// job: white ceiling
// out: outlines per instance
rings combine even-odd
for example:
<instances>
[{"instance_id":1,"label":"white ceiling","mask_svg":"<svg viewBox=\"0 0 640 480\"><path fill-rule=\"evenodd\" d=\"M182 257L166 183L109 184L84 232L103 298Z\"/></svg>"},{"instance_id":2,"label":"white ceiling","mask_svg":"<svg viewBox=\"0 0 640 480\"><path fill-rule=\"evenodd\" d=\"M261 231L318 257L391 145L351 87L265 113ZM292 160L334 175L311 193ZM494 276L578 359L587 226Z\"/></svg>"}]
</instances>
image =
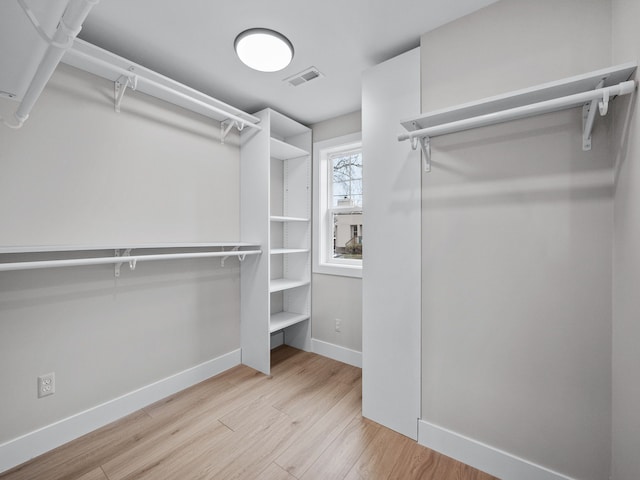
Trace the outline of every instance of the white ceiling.
<instances>
[{"instance_id":1,"label":"white ceiling","mask_svg":"<svg viewBox=\"0 0 640 480\"><path fill-rule=\"evenodd\" d=\"M321 0L313 2L302 0L101 0L91 11L79 36L83 39L251 113L269 106L306 124L310 124L360 109L361 95L361 75L364 70L418 45L421 34L494 2L494 0ZM273 73L256 72L243 65L235 56L233 44L237 34L251 27L265 27L279 31L290 39L295 49L294 60L285 70ZM283 79L315 65L325 76L298 87L290 87Z\"/></svg>"}]
</instances>

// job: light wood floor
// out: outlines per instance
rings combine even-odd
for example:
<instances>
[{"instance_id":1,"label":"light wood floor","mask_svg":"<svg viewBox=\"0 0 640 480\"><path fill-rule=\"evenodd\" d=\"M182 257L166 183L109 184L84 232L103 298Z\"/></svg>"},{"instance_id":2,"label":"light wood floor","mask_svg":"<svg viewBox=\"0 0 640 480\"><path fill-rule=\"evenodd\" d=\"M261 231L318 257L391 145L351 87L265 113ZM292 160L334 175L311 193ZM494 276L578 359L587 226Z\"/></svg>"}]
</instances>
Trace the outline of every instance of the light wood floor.
<instances>
[{"instance_id":1,"label":"light wood floor","mask_svg":"<svg viewBox=\"0 0 640 480\"><path fill-rule=\"evenodd\" d=\"M412 440L361 417L361 370L320 356L282 346L272 352L272 375L267 377L245 366L240 366L150 406L33 460L0 476L2 480L47 480L218 479L304 480L313 479L382 479L489 480L494 478L421 446Z\"/></svg>"}]
</instances>

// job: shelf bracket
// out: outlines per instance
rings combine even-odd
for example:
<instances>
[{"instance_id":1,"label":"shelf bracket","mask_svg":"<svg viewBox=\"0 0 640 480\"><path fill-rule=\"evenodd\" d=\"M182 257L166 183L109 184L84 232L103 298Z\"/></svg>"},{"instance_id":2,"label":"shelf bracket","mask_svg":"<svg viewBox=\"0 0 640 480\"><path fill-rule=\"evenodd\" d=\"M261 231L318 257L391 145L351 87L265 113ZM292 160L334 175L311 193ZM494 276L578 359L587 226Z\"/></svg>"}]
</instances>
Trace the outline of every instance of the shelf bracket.
<instances>
[{"instance_id":1,"label":"shelf bracket","mask_svg":"<svg viewBox=\"0 0 640 480\"><path fill-rule=\"evenodd\" d=\"M225 261L232 255L228 255L221 258L221 267L224 268L225 266ZM240 247L237 246L233 247L232 251L237 252L239 248ZM224 247L223 246L222 251L224 251ZM244 255L243 256L244 258Z\"/></svg>"},{"instance_id":2,"label":"shelf bracket","mask_svg":"<svg viewBox=\"0 0 640 480\"><path fill-rule=\"evenodd\" d=\"M128 87L135 91L137 87L137 76L133 75L130 76L122 75L114 82L114 106L115 112L120 113L120 106L127 88ZM133 71L133 67L129 67L129 71Z\"/></svg>"},{"instance_id":3,"label":"shelf bracket","mask_svg":"<svg viewBox=\"0 0 640 480\"><path fill-rule=\"evenodd\" d=\"M243 130L245 126L244 122L237 121L237 120L228 119L221 122L221 144L224 144L225 139L232 128L235 126L239 133Z\"/></svg>"},{"instance_id":4,"label":"shelf bracket","mask_svg":"<svg viewBox=\"0 0 640 480\"><path fill-rule=\"evenodd\" d=\"M609 94L606 90L602 99L594 99L590 102L585 104L582 111L582 123L583 127L582 146L582 151L587 151L591 150L591 137L597 108L600 112L600 115L603 116L607 114L609 102ZM598 89L603 87L605 79L602 79L594 89Z\"/></svg>"},{"instance_id":5,"label":"shelf bracket","mask_svg":"<svg viewBox=\"0 0 640 480\"><path fill-rule=\"evenodd\" d=\"M119 262L114 265L114 275L116 278L120 277L120 273L121 265L125 262ZM136 259L129 261L130 270L134 270L136 266ZM131 250L132 249L124 249L126 250L122 253L122 257L126 257L130 256ZM116 257L120 257L120 251L119 249L115 249L115 255Z\"/></svg>"},{"instance_id":6,"label":"shelf bracket","mask_svg":"<svg viewBox=\"0 0 640 480\"><path fill-rule=\"evenodd\" d=\"M411 148L416 151L419 142L423 155L424 172L428 173L431 172L431 150L430 137L427 136L423 137L411 137Z\"/></svg>"},{"instance_id":7,"label":"shelf bracket","mask_svg":"<svg viewBox=\"0 0 640 480\"><path fill-rule=\"evenodd\" d=\"M610 97L609 91L605 90L603 93L603 99L598 103L599 111L601 116L605 116L608 112L609 103Z\"/></svg>"}]
</instances>

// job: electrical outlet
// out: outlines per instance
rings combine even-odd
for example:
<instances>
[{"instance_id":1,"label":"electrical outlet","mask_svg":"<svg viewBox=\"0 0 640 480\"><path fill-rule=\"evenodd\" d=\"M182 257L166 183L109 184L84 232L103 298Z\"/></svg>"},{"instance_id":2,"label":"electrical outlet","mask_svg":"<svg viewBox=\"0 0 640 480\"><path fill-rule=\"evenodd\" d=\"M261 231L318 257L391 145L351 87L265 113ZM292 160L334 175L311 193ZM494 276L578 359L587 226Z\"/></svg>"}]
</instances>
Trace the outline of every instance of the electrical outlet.
<instances>
[{"instance_id":1,"label":"electrical outlet","mask_svg":"<svg viewBox=\"0 0 640 480\"><path fill-rule=\"evenodd\" d=\"M341 332L341 324L342 320L340 319L335 319L335 331L337 332Z\"/></svg>"},{"instance_id":2,"label":"electrical outlet","mask_svg":"<svg viewBox=\"0 0 640 480\"><path fill-rule=\"evenodd\" d=\"M40 398L51 395L55 393L55 373L53 372L44 375L38 376L38 398Z\"/></svg>"}]
</instances>

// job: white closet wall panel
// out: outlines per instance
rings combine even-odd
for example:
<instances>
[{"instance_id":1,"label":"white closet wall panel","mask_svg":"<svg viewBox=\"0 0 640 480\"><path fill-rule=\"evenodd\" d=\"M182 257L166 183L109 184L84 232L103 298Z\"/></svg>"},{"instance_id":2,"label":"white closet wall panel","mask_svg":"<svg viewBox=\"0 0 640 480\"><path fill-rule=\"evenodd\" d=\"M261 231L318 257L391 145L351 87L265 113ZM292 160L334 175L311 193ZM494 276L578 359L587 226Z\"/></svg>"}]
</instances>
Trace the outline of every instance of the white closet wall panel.
<instances>
[{"instance_id":1,"label":"white closet wall panel","mask_svg":"<svg viewBox=\"0 0 640 480\"><path fill-rule=\"evenodd\" d=\"M420 411L420 296L421 208L420 203L421 173L420 154L397 141L398 120L420 114L420 49L415 49L366 71L363 80L363 162L364 215L366 234L363 265L363 415L411 438L417 439L417 423Z\"/></svg>"}]
</instances>

